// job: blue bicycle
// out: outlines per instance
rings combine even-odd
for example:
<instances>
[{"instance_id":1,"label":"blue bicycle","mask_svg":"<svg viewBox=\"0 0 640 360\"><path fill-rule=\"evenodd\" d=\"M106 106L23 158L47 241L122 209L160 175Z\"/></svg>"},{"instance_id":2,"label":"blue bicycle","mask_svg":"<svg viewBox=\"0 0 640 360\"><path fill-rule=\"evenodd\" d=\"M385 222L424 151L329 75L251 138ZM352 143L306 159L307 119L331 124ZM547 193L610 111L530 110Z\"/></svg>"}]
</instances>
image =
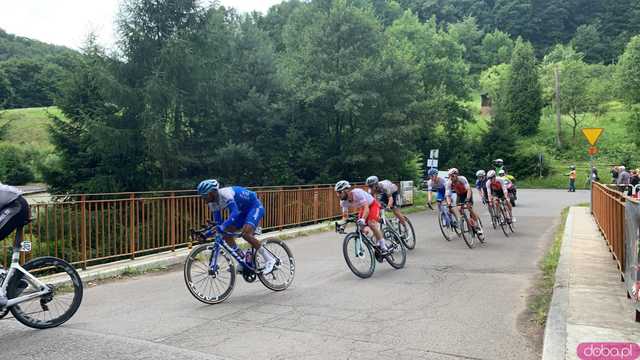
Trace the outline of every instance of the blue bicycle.
<instances>
[{"instance_id":1,"label":"blue bicycle","mask_svg":"<svg viewBox=\"0 0 640 360\"><path fill-rule=\"evenodd\" d=\"M212 225L199 230L191 230L191 237L193 241L199 243L208 241L213 237L215 241L195 246L189 254L184 265L184 277L187 288L196 299L207 304L215 304L225 301L231 294L235 286L236 272L236 265L232 258L241 266L239 271L246 282L253 283L257 278L269 289L275 291L282 291L288 288L293 281L295 273L295 260L288 246L280 240L272 239L262 241L262 246L277 260L272 272L264 274L262 270L265 260L253 249L235 251L224 241L223 236L240 237L241 233L218 233Z\"/></svg>"}]
</instances>

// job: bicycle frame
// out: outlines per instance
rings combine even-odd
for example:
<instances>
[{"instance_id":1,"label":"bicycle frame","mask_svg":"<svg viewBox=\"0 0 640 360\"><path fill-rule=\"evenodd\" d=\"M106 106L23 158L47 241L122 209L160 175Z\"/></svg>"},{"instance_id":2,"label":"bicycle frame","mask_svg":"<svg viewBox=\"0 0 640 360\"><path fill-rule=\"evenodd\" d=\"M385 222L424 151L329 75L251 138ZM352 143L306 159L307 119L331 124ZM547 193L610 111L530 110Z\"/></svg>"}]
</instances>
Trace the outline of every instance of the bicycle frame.
<instances>
[{"instance_id":1,"label":"bicycle frame","mask_svg":"<svg viewBox=\"0 0 640 360\"><path fill-rule=\"evenodd\" d=\"M451 215L452 215L448 208L442 204L442 201L438 201L437 204L439 211L440 214L444 214L445 216L446 222L446 226L451 226L452 222Z\"/></svg>"},{"instance_id":2,"label":"bicycle frame","mask_svg":"<svg viewBox=\"0 0 640 360\"><path fill-rule=\"evenodd\" d=\"M238 252L231 248L224 240L222 234L216 233L215 240L213 244L214 248L212 253L212 257L210 260L210 269L214 272L218 270L217 258L222 248L234 257L237 262L246 269L256 272L256 270L254 266L246 263L245 259L238 254ZM234 233L226 233L225 231L224 235L230 236L235 238L240 236L240 234Z\"/></svg>"},{"instance_id":3,"label":"bicycle frame","mask_svg":"<svg viewBox=\"0 0 640 360\"><path fill-rule=\"evenodd\" d=\"M11 260L11 264L4 279L0 287L0 297L7 297L7 289L11 279L19 272L23 274L23 279L35 288L40 289L40 291L27 295L22 296L12 299L8 299L5 305L0 304L0 308L7 308L23 302L38 298L51 292L51 289L32 275L19 264L20 252L20 248L19 246L22 242L22 227L16 230L16 239L14 244L12 257Z\"/></svg>"}]
</instances>

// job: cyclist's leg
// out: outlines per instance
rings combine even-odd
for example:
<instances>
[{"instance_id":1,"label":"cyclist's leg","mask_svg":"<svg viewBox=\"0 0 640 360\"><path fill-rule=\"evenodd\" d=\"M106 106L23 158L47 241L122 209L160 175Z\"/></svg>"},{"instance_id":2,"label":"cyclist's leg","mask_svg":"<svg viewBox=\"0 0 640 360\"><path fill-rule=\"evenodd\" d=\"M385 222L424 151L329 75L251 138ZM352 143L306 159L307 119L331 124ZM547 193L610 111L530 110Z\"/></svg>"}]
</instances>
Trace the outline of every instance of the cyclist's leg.
<instances>
[{"instance_id":1,"label":"cyclist's leg","mask_svg":"<svg viewBox=\"0 0 640 360\"><path fill-rule=\"evenodd\" d=\"M377 241L381 244L383 244L383 236L382 232L380 228L380 205L375 199L369 207L369 212L367 218L365 219L369 228L371 229Z\"/></svg>"},{"instance_id":2,"label":"cyclist's leg","mask_svg":"<svg viewBox=\"0 0 640 360\"><path fill-rule=\"evenodd\" d=\"M259 240L255 236L255 231L264 215L265 210L262 204L258 204L249 211L244 220L242 228L242 236L244 240L251 244L252 247L256 249L260 248L261 244Z\"/></svg>"},{"instance_id":3,"label":"cyclist's leg","mask_svg":"<svg viewBox=\"0 0 640 360\"><path fill-rule=\"evenodd\" d=\"M398 205L398 193L397 191L392 194L393 203L392 210L394 214L401 224L406 224L406 219L404 215L402 213L399 206Z\"/></svg>"}]
</instances>

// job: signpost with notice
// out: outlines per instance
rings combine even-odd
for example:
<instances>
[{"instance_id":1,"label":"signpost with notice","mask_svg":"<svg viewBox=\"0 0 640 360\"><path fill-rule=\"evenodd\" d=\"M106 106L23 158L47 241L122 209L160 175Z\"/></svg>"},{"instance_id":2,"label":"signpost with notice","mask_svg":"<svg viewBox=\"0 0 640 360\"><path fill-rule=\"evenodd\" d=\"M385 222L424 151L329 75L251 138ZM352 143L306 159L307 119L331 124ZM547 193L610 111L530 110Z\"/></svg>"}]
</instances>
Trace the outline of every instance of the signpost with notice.
<instances>
[{"instance_id":1,"label":"signpost with notice","mask_svg":"<svg viewBox=\"0 0 640 360\"><path fill-rule=\"evenodd\" d=\"M590 156L590 172L593 168L593 157L597 154L598 150L596 144L598 140L602 134L604 130L603 128L583 128L582 131L583 134L590 145L588 152ZM588 178L591 179L591 176Z\"/></svg>"}]
</instances>

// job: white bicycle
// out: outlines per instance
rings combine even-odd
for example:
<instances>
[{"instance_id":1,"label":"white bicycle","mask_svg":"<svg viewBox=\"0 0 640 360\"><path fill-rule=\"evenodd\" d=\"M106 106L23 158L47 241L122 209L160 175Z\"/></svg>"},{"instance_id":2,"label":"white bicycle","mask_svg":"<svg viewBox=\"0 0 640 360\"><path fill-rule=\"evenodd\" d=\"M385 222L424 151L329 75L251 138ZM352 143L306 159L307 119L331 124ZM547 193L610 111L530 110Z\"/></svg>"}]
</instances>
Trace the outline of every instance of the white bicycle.
<instances>
[{"instance_id":1,"label":"white bicycle","mask_svg":"<svg viewBox=\"0 0 640 360\"><path fill-rule=\"evenodd\" d=\"M19 261L21 251L31 252L31 241L23 241L23 228L19 227L17 231L9 270L0 269L0 319L6 316L9 311L21 323L32 328L43 329L59 326L71 318L76 312L81 304L83 293L83 285L80 277L72 265L61 259L54 257L42 257L31 260L20 266Z\"/></svg>"}]
</instances>

